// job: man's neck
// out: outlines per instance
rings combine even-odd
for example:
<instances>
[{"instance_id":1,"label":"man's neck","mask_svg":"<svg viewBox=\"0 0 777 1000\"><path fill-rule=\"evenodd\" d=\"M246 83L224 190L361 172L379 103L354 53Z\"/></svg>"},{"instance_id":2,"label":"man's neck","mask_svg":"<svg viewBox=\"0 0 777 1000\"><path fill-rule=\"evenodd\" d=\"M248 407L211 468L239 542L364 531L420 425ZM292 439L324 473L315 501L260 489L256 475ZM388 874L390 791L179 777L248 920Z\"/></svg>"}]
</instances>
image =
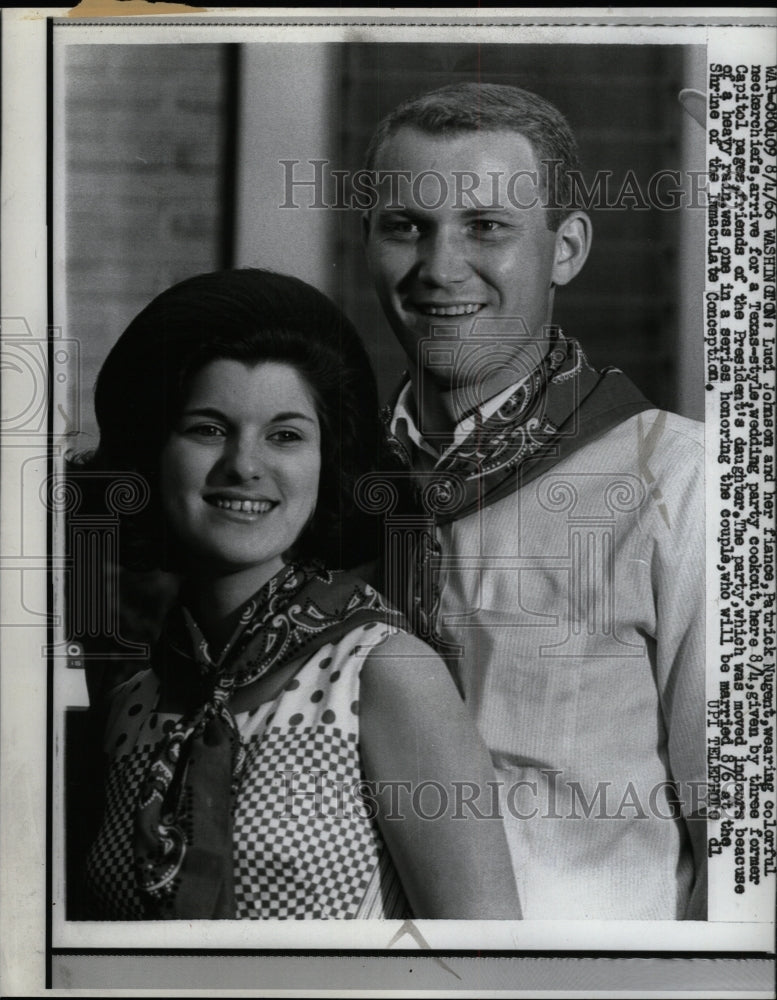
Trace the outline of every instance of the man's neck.
<instances>
[{"instance_id":1,"label":"man's neck","mask_svg":"<svg viewBox=\"0 0 777 1000\"><path fill-rule=\"evenodd\" d=\"M424 439L441 451L452 441L454 429L458 420L450 393L442 392L439 388L422 370L419 374L411 377L411 389L417 425Z\"/></svg>"},{"instance_id":2,"label":"man's neck","mask_svg":"<svg viewBox=\"0 0 777 1000\"><path fill-rule=\"evenodd\" d=\"M517 373L512 368L504 368L475 385L453 386L441 386L423 370L415 376L411 376L412 389L419 427L425 439L433 438L439 451L450 444L456 427L464 417L478 410L485 403L518 381Z\"/></svg>"}]
</instances>

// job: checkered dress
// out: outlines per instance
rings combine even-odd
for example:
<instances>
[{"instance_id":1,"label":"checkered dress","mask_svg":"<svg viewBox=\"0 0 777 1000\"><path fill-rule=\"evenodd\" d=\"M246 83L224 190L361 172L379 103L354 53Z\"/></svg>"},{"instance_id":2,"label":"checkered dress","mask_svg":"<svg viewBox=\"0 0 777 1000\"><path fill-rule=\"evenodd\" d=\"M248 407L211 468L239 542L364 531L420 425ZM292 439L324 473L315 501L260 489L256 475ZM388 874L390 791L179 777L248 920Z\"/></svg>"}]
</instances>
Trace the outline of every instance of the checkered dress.
<instances>
[{"instance_id":1,"label":"checkered dress","mask_svg":"<svg viewBox=\"0 0 777 1000\"><path fill-rule=\"evenodd\" d=\"M363 778L359 745L359 674L365 656L395 628L373 621L352 631L337 642L320 647L275 700L235 717L246 751L235 808L233 848L237 916L241 918L381 918L406 916L409 910L375 819L375 801L361 785ZM143 671L118 689L108 729L107 748L111 757L104 821L88 859L87 878L105 919L139 919L144 913L133 875L132 833L138 790L155 745L177 718L157 712L158 680L151 671Z\"/></svg>"}]
</instances>

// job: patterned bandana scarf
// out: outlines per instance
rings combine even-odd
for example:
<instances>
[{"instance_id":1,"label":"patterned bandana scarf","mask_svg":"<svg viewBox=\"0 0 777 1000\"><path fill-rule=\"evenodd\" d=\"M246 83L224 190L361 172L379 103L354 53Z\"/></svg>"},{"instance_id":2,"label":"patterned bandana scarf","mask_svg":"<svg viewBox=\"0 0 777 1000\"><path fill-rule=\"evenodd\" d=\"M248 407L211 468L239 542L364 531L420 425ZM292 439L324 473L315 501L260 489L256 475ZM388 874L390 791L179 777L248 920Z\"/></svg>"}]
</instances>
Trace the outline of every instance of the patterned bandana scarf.
<instances>
[{"instance_id":1,"label":"patterned bandana scarf","mask_svg":"<svg viewBox=\"0 0 777 1000\"><path fill-rule=\"evenodd\" d=\"M417 528L413 544L404 546L404 551L413 550L411 567L392 567L388 596L405 609L414 632L448 658L462 654L460 648L446 643L438 632L440 546L435 528L476 512L521 488L585 444L635 414L653 406L620 370L612 367L599 372L590 365L579 343L555 329L553 343L543 361L485 421L477 410L473 415L475 426L463 441L440 457L431 472L419 476L415 499L427 523ZM382 411L390 448L403 466L412 470L412 459L405 445L390 433L389 427L394 407L390 405ZM396 585L406 587L410 579L409 593L403 595ZM409 380L405 378L394 400Z\"/></svg>"},{"instance_id":2,"label":"patterned bandana scarf","mask_svg":"<svg viewBox=\"0 0 777 1000\"><path fill-rule=\"evenodd\" d=\"M151 663L161 679L161 698L190 702L190 709L159 744L153 756L140 791L135 819L134 850L136 879L150 919L235 918L232 846L232 816L245 752L228 703L233 693L303 656L306 660L315 650L370 620L404 626L402 616L385 605L378 593L354 577L313 566L284 566L243 608L236 630L220 657L214 662L205 639L185 607L176 608L167 622Z\"/></svg>"}]
</instances>

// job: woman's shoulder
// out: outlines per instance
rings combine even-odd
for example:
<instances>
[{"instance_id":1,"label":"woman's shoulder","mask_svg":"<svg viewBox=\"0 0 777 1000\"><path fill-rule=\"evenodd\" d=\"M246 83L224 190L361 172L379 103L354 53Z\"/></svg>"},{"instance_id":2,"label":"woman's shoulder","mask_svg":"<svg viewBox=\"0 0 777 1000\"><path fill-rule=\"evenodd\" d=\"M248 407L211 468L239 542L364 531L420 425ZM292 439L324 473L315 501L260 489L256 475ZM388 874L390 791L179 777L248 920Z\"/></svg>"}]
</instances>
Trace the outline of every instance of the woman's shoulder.
<instances>
[{"instance_id":1,"label":"woman's shoulder","mask_svg":"<svg viewBox=\"0 0 777 1000\"><path fill-rule=\"evenodd\" d=\"M415 645L418 641L406 629L400 619L396 621L376 617L354 621L352 627L348 628L324 647L323 651L328 656L363 661L374 656L379 652L394 651ZM323 653L319 650L313 654L312 659L319 658Z\"/></svg>"},{"instance_id":2,"label":"woman's shoulder","mask_svg":"<svg viewBox=\"0 0 777 1000\"><path fill-rule=\"evenodd\" d=\"M422 659L439 662L440 658L438 654L434 649L405 627L386 625L383 630L381 640L373 645L369 659L374 662L382 659L391 660L412 658L413 660Z\"/></svg>"},{"instance_id":3,"label":"woman's shoulder","mask_svg":"<svg viewBox=\"0 0 777 1000\"><path fill-rule=\"evenodd\" d=\"M441 686L455 688L455 683L445 663L434 649L414 634L403 629L395 629L387 632L380 643L376 643L365 658L361 670L362 687L366 697L372 696L378 703L384 703L388 699L425 699Z\"/></svg>"},{"instance_id":4,"label":"woman's shoulder","mask_svg":"<svg viewBox=\"0 0 777 1000\"><path fill-rule=\"evenodd\" d=\"M330 583L334 585L339 608L335 615L341 618L341 628L347 628L352 621L352 632L371 632L372 643L385 642L392 636L392 643L400 643L403 635L413 640L407 620L403 613L385 597L376 578L380 573L370 571L370 567L361 566L354 570L326 570Z\"/></svg>"},{"instance_id":5,"label":"woman's shoulder","mask_svg":"<svg viewBox=\"0 0 777 1000\"><path fill-rule=\"evenodd\" d=\"M370 664L386 661L426 660L440 662L438 654L428 645L413 633L403 613L393 606L380 589L377 578L380 574L373 564L346 571L339 570L332 573L332 578L359 598L361 614L369 620L363 624L358 621L359 616L354 614L354 627L337 644L346 646L356 640L354 651L363 655Z\"/></svg>"}]
</instances>

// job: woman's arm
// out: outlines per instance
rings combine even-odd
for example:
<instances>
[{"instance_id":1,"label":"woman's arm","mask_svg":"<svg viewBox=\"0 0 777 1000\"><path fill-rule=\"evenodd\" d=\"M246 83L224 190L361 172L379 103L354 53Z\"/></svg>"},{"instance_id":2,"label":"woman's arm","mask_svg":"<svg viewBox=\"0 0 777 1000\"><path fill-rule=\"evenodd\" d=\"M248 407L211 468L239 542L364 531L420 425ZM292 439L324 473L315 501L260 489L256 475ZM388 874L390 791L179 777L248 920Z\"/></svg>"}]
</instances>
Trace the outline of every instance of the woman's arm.
<instances>
[{"instance_id":1,"label":"woman's arm","mask_svg":"<svg viewBox=\"0 0 777 1000\"><path fill-rule=\"evenodd\" d=\"M479 919L519 919L521 914L490 757L442 660L430 648L412 636L402 633L392 636L368 656L361 672L360 719L361 749L367 779L375 785L379 824L416 918Z\"/></svg>"}]
</instances>

